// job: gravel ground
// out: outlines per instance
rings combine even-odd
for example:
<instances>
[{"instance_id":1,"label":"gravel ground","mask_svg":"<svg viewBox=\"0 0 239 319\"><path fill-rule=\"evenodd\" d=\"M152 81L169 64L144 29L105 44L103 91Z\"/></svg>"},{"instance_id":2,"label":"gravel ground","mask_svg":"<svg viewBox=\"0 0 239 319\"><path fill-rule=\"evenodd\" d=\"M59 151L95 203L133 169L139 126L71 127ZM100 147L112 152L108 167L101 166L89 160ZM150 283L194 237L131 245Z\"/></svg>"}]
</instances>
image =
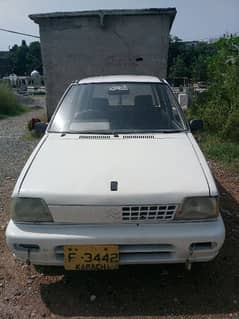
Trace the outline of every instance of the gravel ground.
<instances>
[{"instance_id":1,"label":"gravel ground","mask_svg":"<svg viewBox=\"0 0 239 319\"><path fill-rule=\"evenodd\" d=\"M0 121L0 186L4 179L16 178L21 170L24 163L38 142L38 140L31 137L27 129L27 123L31 118L35 117L39 117L43 116L45 108L41 109L32 107L30 112L25 113L21 116L8 118ZM37 104L39 104L38 99L37 100ZM42 97L41 102L42 104Z\"/></svg>"},{"instance_id":2,"label":"gravel ground","mask_svg":"<svg viewBox=\"0 0 239 319\"><path fill-rule=\"evenodd\" d=\"M7 319L38 318L127 317L132 317L189 318L239 318L239 191L239 178L226 171L215 163L211 163L215 175L220 189L223 215L227 231L227 237L223 249L219 255L213 262L193 265L191 272L186 271L184 265L154 266L136 266L122 267L119 271L91 273L68 273L60 272L50 276L44 276L41 272L37 272L33 266L28 266L16 260L8 250L5 243L5 230L9 217L9 203L10 195L18 175L27 157L38 141L26 137L26 123L29 118L40 114L34 111L16 118L0 121L0 166L1 170L0 177L0 318Z\"/></svg>"}]
</instances>

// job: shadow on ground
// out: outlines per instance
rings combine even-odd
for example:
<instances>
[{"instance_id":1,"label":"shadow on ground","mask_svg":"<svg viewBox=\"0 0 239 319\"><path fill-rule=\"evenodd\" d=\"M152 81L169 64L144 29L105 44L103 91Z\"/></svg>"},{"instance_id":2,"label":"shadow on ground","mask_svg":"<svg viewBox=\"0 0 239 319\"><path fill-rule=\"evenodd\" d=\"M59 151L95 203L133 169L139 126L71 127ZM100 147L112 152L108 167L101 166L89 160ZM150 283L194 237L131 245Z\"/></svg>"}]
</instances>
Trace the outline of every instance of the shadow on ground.
<instances>
[{"instance_id":1,"label":"shadow on ground","mask_svg":"<svg viewBox=\"0 0 239 319\"><path fill-rule=\"evenodd\" d=\"M154 266L133 266L123 267L117 272L102 272L68 273L59 281L53 283L41 285L41 298L51 312L57 315L66 316L134 316L143 315L147 316L160 315L185 315L230 313L239 311L239 204L219 185L222 198L223 217L226 225L227 237L223 248L220 254L213 262L193 265L191 272L186 271L184 265ZM92 295L96 296L94 302L89 301Z\"/></svg>"}]
</instances>

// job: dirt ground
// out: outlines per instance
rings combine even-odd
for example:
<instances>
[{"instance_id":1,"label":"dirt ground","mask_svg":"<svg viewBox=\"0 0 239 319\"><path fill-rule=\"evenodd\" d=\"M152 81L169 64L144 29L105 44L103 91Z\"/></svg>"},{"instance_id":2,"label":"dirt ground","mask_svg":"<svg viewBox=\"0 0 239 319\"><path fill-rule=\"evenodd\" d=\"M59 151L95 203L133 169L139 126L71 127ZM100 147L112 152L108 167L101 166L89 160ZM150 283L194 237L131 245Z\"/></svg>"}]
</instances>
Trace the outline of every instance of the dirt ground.
<instances>
[{"instance_id":1,"label":"dirt ground","mask_svg":"<svg viewBox=\"0 0 239 319\"><path fill-rule=\"evenodd\" d=\"M126 266L117 271L108 272L62 273L46 276L36 271L33 266L28 266L16 260L8 250L5 243L5 230L9 217L9 199L17 177L6 177L0 185L0 318L8 319L13 318L41 318L122 317L133 317L188 318L239 318L239 176L233 175L214 163L211 163L221 194L221 204L224 221L226 225L226 241L218 257L213 262L202 264L194 264L190 272L186 271L184 265Z\"/></svg>"}]
</instances>

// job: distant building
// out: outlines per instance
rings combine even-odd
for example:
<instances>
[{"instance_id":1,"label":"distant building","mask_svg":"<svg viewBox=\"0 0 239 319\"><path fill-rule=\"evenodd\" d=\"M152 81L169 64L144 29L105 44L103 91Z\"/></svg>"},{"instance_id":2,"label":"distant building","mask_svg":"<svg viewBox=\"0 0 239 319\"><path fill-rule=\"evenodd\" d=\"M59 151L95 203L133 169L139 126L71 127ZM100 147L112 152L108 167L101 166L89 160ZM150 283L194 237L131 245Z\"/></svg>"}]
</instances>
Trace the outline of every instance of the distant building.
<instances>
[{"instance_id":1,"label":"distant building","mask_svg":"<svg viewBox=\"0 0 239 319\"><path fill-rule=\"evenodd\" d=\"M188 47L193 47L197 45L199 45L197 44L201 42L199 41L183 41L183 44Z\"/></svg>"},{"instance_id":2,"label":"distant building","mask_svg":"<svg viewBox=\"0 0 239 319\"><path fill-rule=\"evenodd\" d=\"M35 14L29 17L40 25L40 33L44 72L46 83L48 117L51 116L55 108L60 97L69 84L74 80L80 79L88 76L122 74L143 74L156 75L162 78L166 77L169 39L169 33L176 14L176 8L161 9L123 10L109 10L57 13Z\"/></svg>"},{"instance_id":3,"label":"distant building","mask_svg":"<svg viewBox=\"0 0 239 319\"><path fill-rule=\"evenodd\" d=\"M10 74L11 72L11 65L9 59L9 52L7 51L0 51L0 78L3 78L1 77L6 76Z\"/></svg>"}]
</instances>

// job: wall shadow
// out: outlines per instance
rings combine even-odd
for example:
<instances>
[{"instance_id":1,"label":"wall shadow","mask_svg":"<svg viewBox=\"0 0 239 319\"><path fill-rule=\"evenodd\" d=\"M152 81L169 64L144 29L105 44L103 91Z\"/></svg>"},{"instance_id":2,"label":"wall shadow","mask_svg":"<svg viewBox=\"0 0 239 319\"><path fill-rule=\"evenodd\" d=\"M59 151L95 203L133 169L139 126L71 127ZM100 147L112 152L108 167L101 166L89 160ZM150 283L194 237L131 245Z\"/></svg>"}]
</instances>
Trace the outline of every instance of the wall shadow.
<instances>
[{"instance_id":1,"label":"wall shadow","mask_svg":"<svg viewBox=\"0 0 239 319\"><path fill-rule=\"evenodd\" d=\"M222 198L223 217L227 232L225 243L218 257L213 262L202 264L194 264L190 273L186 270L184 265L176 265L132 266L122 267L119 271L111 272L103 272L67 273L61 280L48 284L41 284L41 298L52 313L66 317L71 316L139 316L180 315L232 313L239 310L239 205L236 201L222 186L218 184ZM92 295L97 296L94 302L89 301Z\"/></svg>"}]
</instances>

